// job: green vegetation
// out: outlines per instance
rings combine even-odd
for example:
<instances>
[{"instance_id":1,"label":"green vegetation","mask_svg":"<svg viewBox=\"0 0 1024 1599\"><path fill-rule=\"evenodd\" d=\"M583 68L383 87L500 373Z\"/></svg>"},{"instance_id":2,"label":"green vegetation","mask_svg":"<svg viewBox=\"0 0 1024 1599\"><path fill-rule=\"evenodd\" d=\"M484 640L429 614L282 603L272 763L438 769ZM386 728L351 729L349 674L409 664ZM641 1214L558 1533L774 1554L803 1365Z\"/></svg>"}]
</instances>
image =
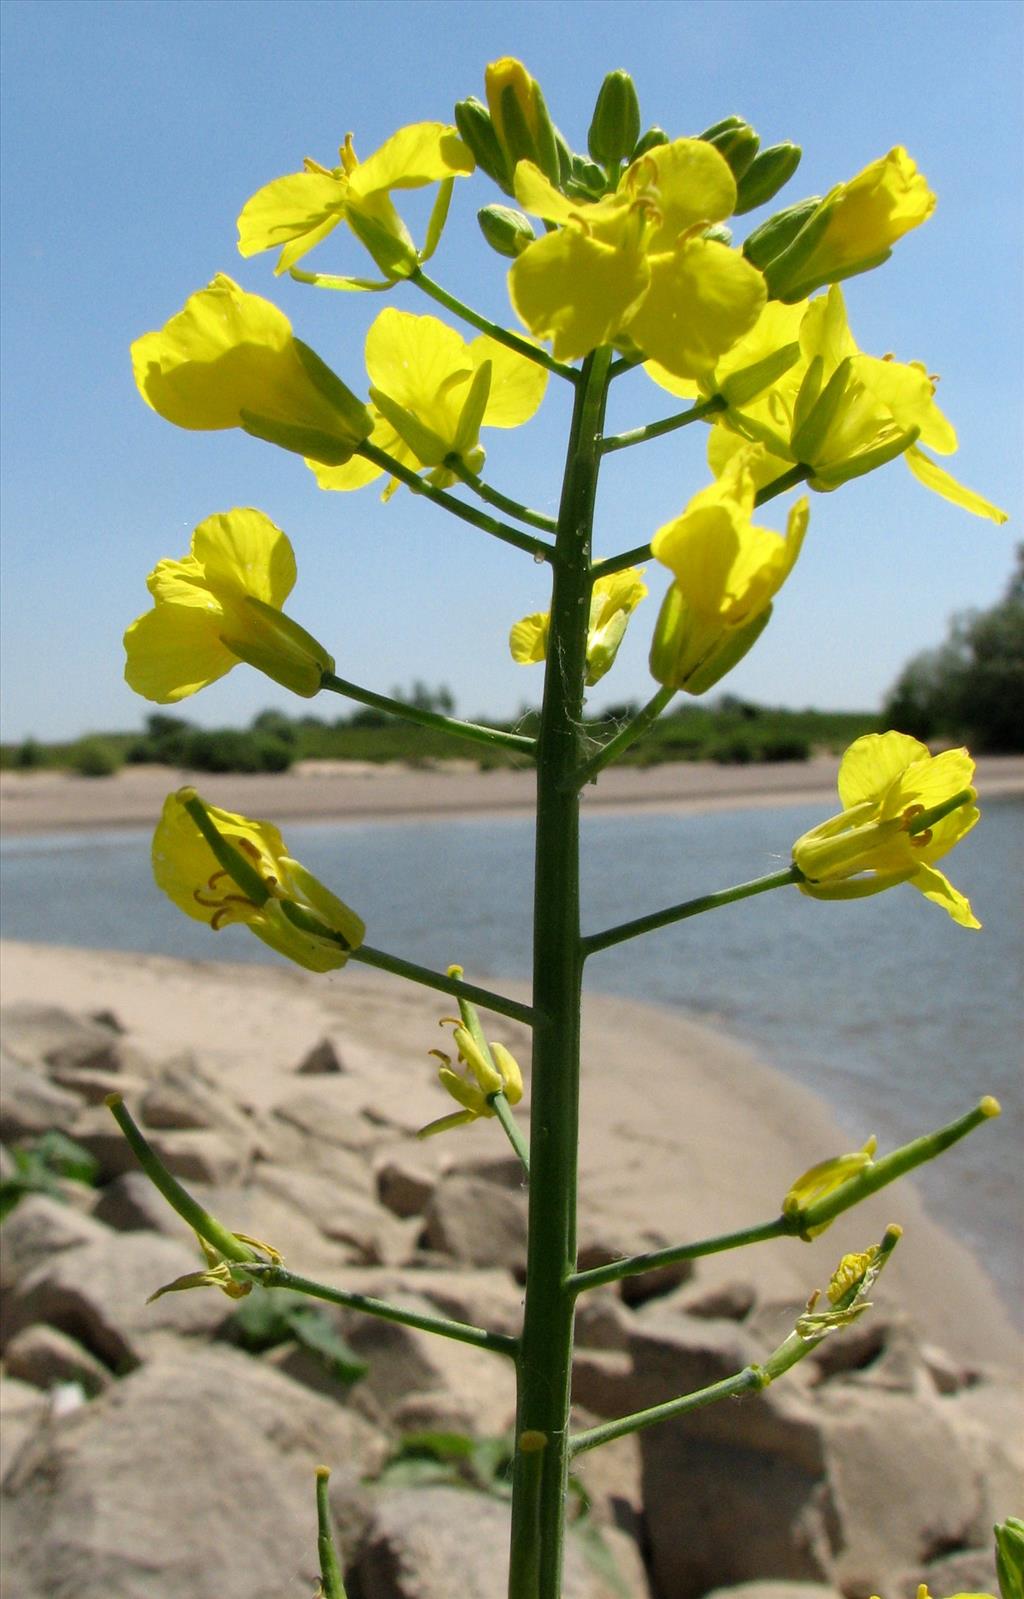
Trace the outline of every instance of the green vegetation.
<instances>
[{"instance_id":1,"label":"green vegetation","mask_svg":"<svg viewBox=\"0 0 1024 1599\"><path fill-rule=\"evenodd\" d=\"M888 724L926 741L934 739L946 743L966 742L974 753L1024 752L1024 544L1018 548L1018 563L1002 601L987 611L964 612L952 620L947 641L937 649L918 655L906 665L888 698L883 712Z\"/></svg>"},{"instance_id":2,"label":"green vegetation","mask_svg":"<svg viewBox=\"0 0 1024 1599\"><path fill-rule=\"evenodd\" d=\"M144 734L111 733L86 737L73 743L45 744L30 738L20 745L0 745L0 765L4 769L68 768L91 775L105 775L125 763L156 763L184 770L215 772L277 772L305 759L425 765L440 760L467 760L467 746L455 736L403 722L379 711L361 708L332 721L308 714L294 719L271 709L257 715L248 729L199 729L180 717L151 714ZM712 704L689 702L666 714L625 754L625 763L644 766L673 761L713 760L723 764L806 760L818 749L837 754L859 735L886 725L870 712L796 711L759 706L725 695ZM451 696L444 687L432 693L414 684L415 704L451 715L454 708ZM594 733L605 736L639 707L624 702L593 720ZM492 748L478 758L481 767L521 765L516 754ZM508 729L531 734L536 728L536 712L525 708Z\"/></svg>"}]
</instances>

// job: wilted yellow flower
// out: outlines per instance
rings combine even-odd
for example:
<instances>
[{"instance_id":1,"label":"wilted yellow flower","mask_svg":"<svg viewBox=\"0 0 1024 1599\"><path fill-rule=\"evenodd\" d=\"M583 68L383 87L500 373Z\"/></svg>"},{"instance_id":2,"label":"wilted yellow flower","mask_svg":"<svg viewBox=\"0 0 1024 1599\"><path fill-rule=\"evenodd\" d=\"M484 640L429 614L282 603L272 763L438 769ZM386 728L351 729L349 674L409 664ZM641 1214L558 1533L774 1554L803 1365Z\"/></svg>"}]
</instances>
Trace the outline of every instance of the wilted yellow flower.
<instances>
[{"instance_id":1,"label":"wilted yellow flower","mask_svg":"<svg viewBox=\"0 0 1024 1599\"><path fill-rule=\"evenodd\" d=\"M897 147L867 166L856 177L833 188L818 205L783 252L763 268L772 296L790 302L798 301L823 284L834 283L878 266L889 257L893 244L932 215L937 199L905 148Z\"/></svg>"},{"instance_id":2,"label":"wilted yellow flower","mask_svg":"<svg viewBox=\"0 0 1024 1599\"><path fill-rule=\"evenodd\" d=\"M408 467L429 469L428 482L442 489L458 480L457 474L443 463L456 456L470 472L479 472L486 455L480 443L480 427L513 428L531 419L541 402L547 383L547 371L484 334L467 343L457 332L433 316L407 313L388 307L373 321L366 337L365 358L371 384L373 428L371 442ZM371 461L355 459L337 469L309 462L322 489L357 489L383 474L384 468ZM386 495L398 485L393 478Z\"/></svg>"},{"instance_id":3,"label":"wilted yellow flower","mask_svg":"<svg viewBox=\"0 0 1024 1599\"><path fill-rule=\"evenodd\" d=\"M233 1299L245 1298L251 1291L253 1283L234 1276L232 1268L233 1264L197 1232L196 1237L207 1262L206 1269L185 1274L162 1286L148 1297L147 1303L151 1303L168 1293L206 1287L216 1287ZM256 1264L281 1265L283 1258L279 1251L270 1245L243 1233L235 1232L234 1238L256 1251L254 1258Z\"/></svg>"},{"instance_id":4,"label":"wilted yellow flower","mask_svg":"<svg viewBox=\"0 0 1024 1599\"><path fill-rule=\"evenodd\" d=\"M736 202L736 184L727 162L712 145L698 139L681 139L652 149L625 169L615 193L593 203L566 198L532 162L521 161L515 171L515 194L521 206L558 227L526 247L509 270L510 297L518 315L537 337L552 339L556 358L575 360L603 343L623 342L657 361L676 377L695 377L707 370L754 325L767 297L761 274L737 251L704 236L710 226L729 215Z\"/></svg>"},{"instance_id":5,"label":"wilted yellow flower","mask_svg":"<svg viewBox=\"0 0 1024 1599\"><path fill-rule=\"evenodd\" d=\"M485 1041L473 1006L460 1000L462 1019L442 1018L442 1025L451 1024L458 1055L458 1064L467 1067L466 1073L452 1068L451 1057L438 1049L429 1052L441 1062L438 1075L443 1086L462 1108L425 1126L416 1136L424 1138L479 1119L494 1117L493 1097L501 1092L512 1106L520 1102L523 1092L523 1079L518 1063L505 1046L496 1041ZM448 975L462 977L462 967L451 966Z\"/></svg>"},{"instance_id":6,"label":"wilted yellow flower","mask_svg":"<svg viewBox=\"0 0 1024 1599\"><path fill-rule=\"evenodd\" d=\"M1004 523L1006 514L960 484L925 454L922 445L942 455L957 451L957 433L934 401L935 381L918 361L905 364L860 353L850 331L841 289L834 287L805 306L799 320L799 358L791 361L793 317L801 307L766 308L761 341L753 329L750 354L770 373L770 340L781 337L787 363L767 387L754 388L750 371L724 372L718 391L729 402L711 433L707 455L717 473L747 441L762 446L752 466L759 488L799 464L809 469L810 487L828 491L903 454L912 472L929 488L973 514ZM664 383L656 367L650 374Z\"/></svg>"},{"instance_id":7,"label":"wilted yellow flower","mask_svg":"<svg viewBox=\"0 0 1024 1599\"><path fill-rule=\"evenodd\" d=\"M642 580L644 569L628 568L617 573L596 579L592 591L588 627L586 684L593 687L613 665L632 612L649 591ZM512 657L519 664L536 664L546 659L550 612L532 613L515 623L510 631L509 642Z\"/></svg>"},{"instance_id":8,"label":"wilted yellow flower","mask_svg":"<svg viewBox=\"0 0 1024 1599\"><path fill-rule=\"evenodd\" d=\"M665 597L656 626L649 659L653 677L666 686L698 695L707 691L749 651L770 618L773 600L799 556L809 517L808 500L800 499L789 512L786 535L753 524L756 487L746 456L739 453L719 479L693 497L683 514L658 530L651 542L652 554L672 571L675 580Z\"/></svg>"},{"instance_id":9,"label":"wilted yellow flower","mask_svg":"<svg viewBox=\"0 0 1024 1599\"><path fill-rule=\"evenodd\" d=\"M146 403L167 420L191 430L217 430L238 427L252 435L327 464L346 462L372 429L370 413L308 346L294 337L288 318L269 301L246 292L221 273L206 288L195 293L161 331L144 334L130 347L136 382Z\"/></svg>"},{"instance_id":10,"label":"wilted yellow flower","mask_svg":"<svg viewBox=\"0 0 1024 1599\"><path fill-rule=\"evenodd\" d=\"M212 516L195 528L188 557L161 560L146 581L155 602L154 609L138 618L125 632L126 681L136 692L157 703L177 702L226 674L240 660L245 660L294 692L307 697L319 692L323 672L333 672L334 660L312 636L280 611L297 578L291 541L261 512L250 507Z\"/></svg>"},{"instance_id":11,"label":"wilted yellow flower","mask_svg":"<svg viewBox=\"0 0 1024 1599\"><path fill-rule=\"evenodd\" d=\"M806 1171L792 1184L782 1203L782 1215L789 1217L797 1217L810 1206L836 1190L851 1177L869 1168L873 1163L873 1157L877 1148L877 1139L873 1134L860 1150L822 1161ZM807 1229L806 1237L814 1237L824 1231L831 1223L827 1222L820 1226Z\"/></svg>"},{"instance_id":12,"label":"wilted yellow flower","mask_svg":"<svg viewBox=\"0 0 1024 1599\"><path fill-rule=\"evenodd\" d=\"M909 882L929 900L945 909L960 926L979 929L969 903L934 866L980 819L973 787L974 764L966 749L953 749L932 757L925 745L899 731L862 736L848 748L840 764L838 784L843 811L802 836L793 847L793 862L803 876L799 886L803 893L822 899L849 899L874 894L902 882Z\"/></svg>"},{"instance_id":13,"label":"wilted yellow flower","mask_svg":"<svg viewBox=\"0 0 1024 1599\"><path fill-rule=\"evenodd\" d=\"M239 251L244 258L281 245L275 274L286 272L344 220L367 247L382 270L403 277L431 252L444 219L453 178L473 172L474 160L452 126L427 121L401 128L364 162L357 160L350 133L339 151L340 166L330 170L307 158L303 171L271 181L249 199L238 219ZM421 256L391 200L392 191L424 187L437 181L444 185L441 214L428 232L428 246Z\"/></svg>"},{"instance_id":14,"label":"wilted yellow flower","mask_svg":"<svg viewBox=\"0 0 1024 1599\"><path fill-rule=\"evenodd\" d=\"M241 923L271 948L309 970L325 971L345 966L350 952L362 943L366 928L359 917L287 853L283 838L275 826L205 804L191 787L168 796L153 839L152 859L155 882L186 915L208 924L215 932L232 923Z\"/></svg>"}]
</instances>

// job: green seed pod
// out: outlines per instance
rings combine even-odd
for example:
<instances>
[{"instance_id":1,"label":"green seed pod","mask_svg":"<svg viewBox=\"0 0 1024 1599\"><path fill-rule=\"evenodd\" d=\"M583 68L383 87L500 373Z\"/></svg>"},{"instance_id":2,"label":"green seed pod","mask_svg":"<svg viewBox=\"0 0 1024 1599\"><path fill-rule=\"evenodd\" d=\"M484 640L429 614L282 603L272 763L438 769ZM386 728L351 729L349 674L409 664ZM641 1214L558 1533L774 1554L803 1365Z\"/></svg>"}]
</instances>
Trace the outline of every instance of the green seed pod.
<instances>
[{"instance_id":1,"label":"green seed pod","mask_svg":"<svg viewBox=\"0 0 1024 1599\"><path fill-rule=\"evenodd\" d=\"M743 253L752 264L762 270L772 261L787 249L820 203L819 197L812 197L787 208L770 217L750 234L743 245Z\"/></svg>"},{"instance_id":2,"label":"green seed pod","mask_svg":"<svg viewBox=\"0 0 1024 1599\"><path fill-rule=\"evenodd\" d=\"M734 214L741 215L771 200L795 173L802 155L801 147L788 142L776 145L762 151L738 180L738 194Z\"/></svg>"},{"instance_id":3,"label":"green seed pod","mask_svg":"<svg viewBox=\"0 0 1024 1599\"><path fill-rule=\"evenodd\" d=\"M759 148L760 140L755 131L747 124L742 124L738 127L727 130L703 141L712 144L727 161L738 183L753 162Z\"/></svg>"},{"instance_id":4,"label":"green seed pod","mask_svg":"<svg viewBox=\"0 0 1024 1599\"><path fill-rule=\"evenodd\" d=\"M588 135L588 149L592 159L610 171L617 168L628 158L640 135L640 116L638 98L632 78L624 70L616 70L607 74L599 91Z\"/></svg>"},{"instance_id":5,"label":"green seed pod","mask_svg":"<svg viewBox=\"0 0 1024 1599\"><path fill-rule=\"evenodd\" d=\"M456 103L454 110L455 122L461 137L472 153L478 166L508 194L512 193L511 173L504 153L497 137L490 113L485 105L473 96Z\"/></svg>"},{"instance_id":6,"label":"green seed pod","mask_svg":"<svg viewBox=\"0 0 1024 1599\"><path fill-rule=\"evenodd\" d=\"M514 259L537 237L528 218L518 210L496 204L482 208L477 214L477 220L486 242L500 255Z\"/></svg>"},{"instance_id":7,"label":"green seed pod","mask_svg":"<svg viewBox=\"0 0 1024 1599\"><path fill-rule=\"evenodd\" d=\"M663 129L657 126L653 126L644 133L633 149L629 156L630 163L634 162L652 149L669 143L669 137Z\"/></svg>"}]
</instances>

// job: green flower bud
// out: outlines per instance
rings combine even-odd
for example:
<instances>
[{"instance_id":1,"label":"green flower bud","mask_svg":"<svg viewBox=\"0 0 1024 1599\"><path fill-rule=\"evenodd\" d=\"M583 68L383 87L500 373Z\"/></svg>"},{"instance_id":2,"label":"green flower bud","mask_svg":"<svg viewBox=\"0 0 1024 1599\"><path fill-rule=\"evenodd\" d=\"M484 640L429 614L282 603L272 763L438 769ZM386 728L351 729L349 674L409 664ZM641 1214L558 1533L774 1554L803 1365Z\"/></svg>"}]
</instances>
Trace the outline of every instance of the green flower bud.
<instances>
[{"instance_id":1,"label":"green flower bud","mask_svg":"<svg viewBox=\"0 0 1024 1599\"><path fill-rule=\"evenodd\" d=\"M537 237L528 218L520 211L501 205L495 204L481 209L477 214L477 220L486 241L498 254L514 259Z\"/></svg>"},{"instance_id":2,"label":"green flower bud","mask_svg":"<svg viewBox=\"0 0 1024 1599\"><path fill-rule=\"evenodd\" d=\"M771 200L795 173L803 153L799 146L786 142L762 150L738 180L738 193L734 214L742 215Z\"/></svg>"},{"instance_id":3,"label":"green flower bud","mask_svg":"<svg viewBox=\"0 0 1024 1599\"><path fill-rule=\"evenodd\" d=\"M607 169L616 169L628 158L640 135L640 116L638 98L632 78L624 70L615 70L606 75L599 92L588 134L588 150L593 159Z\"/></svg>"},{"instance_id":4,"label":"green flower bud","mask_svg":"<svg viewBox=\"0 0 1024 1599\"><path fill-rule=\"evenodd\" d=\"M737 115L731 115L711 125L696 137L703 141L711 142L723 134L731 132L743 127L747 126L745 119Z\"/></svg>"},{"instance_id":5,"label":"green flower bud","mask_svg":"<svg viewBox=\"0 0 1024 1599\"><path fill-rule=\"evenodd\" d=\"M455 121L461 138L471 151L478 166L508 194L513 192L510 169L494 128L490 113L482 103L473 96L455 104L454 113Z\"/></svg>"},{"instance_id":6,"label":"green flower bud","mask_svg":"<svg viewBox=\"0 0 1024 1599\"><path fill-rule=\"evenodd\" d=\"M755 266L763 271L767 266L787 249L820 203L819 197L810 197L775 214L757 227L748 237L742 246L744 256Z\"/></svg>"},{"instance_id":7,"label":"green flower bud","mask_svg":"<svg viewBox=\"0 0 1024 1599\"><path fill-rule=\"evenodd\" d=\"M509 56L489 64L485 71L485 89L494 132L513 174L519 160L529 160L535 163L548 179L557 186L561 177L561 164L556 133L540 86L519 61Z\"/></svg>"},{"instance_id":8,"label":"green flower bud","mask_svg":"<svg viewBox=\"0 0 1024 1599\"><path fill-rule=\"evenodd\" d=\"M571 158L570 175L565 186L565 193L592 200L599 199L608 192L608 179L603 169L594 163L581 156L573 154Z\"/></svg>"},{"instance_id":9,"label":"green flower bud","mask_svg":"<svg viewBox=\"0 0 1024 1599\"><path fill-rule=\"evenodd\" d=\"M661 127L653 126L644 133L635 146L629 158L631 164L652 149L669 143L669 136Z\"/></svg>"},{"instance_id":10,"label":"green flower bud","mask_svg":"<svg viewBox=\"0 0 1024 1599\"><path fill-rule=\"evenodd\" d=\"M712 144L727 161L738 183L753 162L759 148L760 140L755 131L746 123L742 123L737 127L728 129L710 138L703 136L704 141Z\"/></svg>"},{"instance_id":11,"label":"green flower bud","mask_svg":"<svg viewBox=\"0 0 1024 1599\"><path fill-rule=\"evenodd\" d=\"M994 1527L996 1546L996 1565L1002 1599L1024 1599L1024 1520L1014 1517L1010 1517Z\"/></svg>"}]
</instances>

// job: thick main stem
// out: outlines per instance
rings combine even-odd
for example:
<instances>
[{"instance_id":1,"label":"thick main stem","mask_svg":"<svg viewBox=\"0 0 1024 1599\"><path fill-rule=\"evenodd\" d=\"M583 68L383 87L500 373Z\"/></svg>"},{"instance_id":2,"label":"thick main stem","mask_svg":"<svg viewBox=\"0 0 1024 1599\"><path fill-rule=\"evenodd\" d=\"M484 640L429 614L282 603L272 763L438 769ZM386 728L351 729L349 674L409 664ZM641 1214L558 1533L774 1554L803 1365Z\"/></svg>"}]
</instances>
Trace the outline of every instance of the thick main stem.
<instances>
[{"instance_id":1,"label":"thick main stem","mask_svg":"<svg viewBox=\"0 0 1024 1599\"><path fill-rule=\"evenodd\" d=\"M581 980L583 960L579 920L579 789L573 779L578 766L591 581L590 548L602 424L611 351L603 348L586 359L577 390L558 523L544 699L539 734L534 919L534 1043L531 1085L531 1167L527 1282L520 1354L516 1452L514 1472L509 1599L559 1599L568 1472L568 1425L575 1297L570 1284L575 1265Z\"/></svg>"}]
</instances>

